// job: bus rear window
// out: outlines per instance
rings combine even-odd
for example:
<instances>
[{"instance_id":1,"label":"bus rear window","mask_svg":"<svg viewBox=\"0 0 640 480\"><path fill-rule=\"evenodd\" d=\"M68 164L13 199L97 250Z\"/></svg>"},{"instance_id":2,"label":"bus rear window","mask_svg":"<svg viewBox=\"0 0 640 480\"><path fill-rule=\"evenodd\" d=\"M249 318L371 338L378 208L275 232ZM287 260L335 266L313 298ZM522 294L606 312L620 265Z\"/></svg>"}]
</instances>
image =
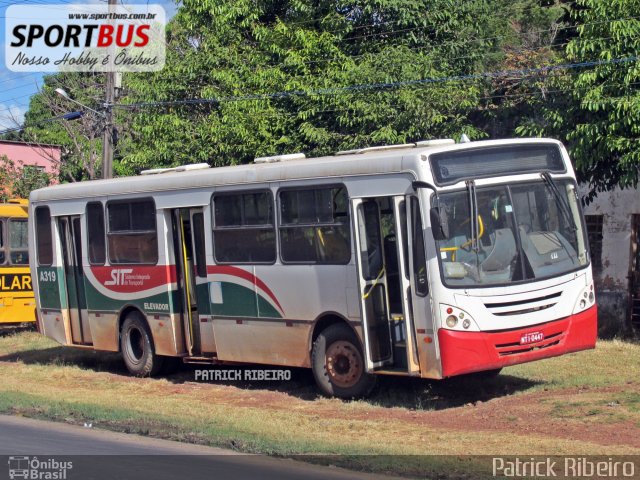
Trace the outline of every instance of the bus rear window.
<instances>
[{"instance_id":1,"label":"bus rear window","mask_svg":"<svg viewBox=\"0 0 640 480\"><path fill-rule=\"evenodd\" d=\"M36 244L38 265L51 266L53 262L53 247L50 211L48 207L45 206L41 207L37 207L35 211L36 221Z\"/></svg>"}]
</instances>

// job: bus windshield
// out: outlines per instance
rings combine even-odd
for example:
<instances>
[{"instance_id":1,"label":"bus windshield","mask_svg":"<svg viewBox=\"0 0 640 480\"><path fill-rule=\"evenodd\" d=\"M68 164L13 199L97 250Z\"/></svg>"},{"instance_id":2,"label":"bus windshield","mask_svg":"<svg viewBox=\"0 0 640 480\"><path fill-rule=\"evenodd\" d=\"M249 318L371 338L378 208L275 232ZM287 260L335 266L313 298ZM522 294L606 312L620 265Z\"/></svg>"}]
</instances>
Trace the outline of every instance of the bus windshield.
<instances>
[{"instance_id":1,"label":"bus windshield","mask_svg":"<svg viewBox=\"0 0 640 480\"><path fill-rule=\"evenodd\" d=\"M441 194L439 200L442 211L447 215L450 228L448 239L437 242L444 283L450 286L475 286L498 285L548 278L572 271L588 264L586 245L574 181L568 180L552 180L548 175L539 181L507 185L488 186ZM474 220L471 215L472 208L478 217Z\"/></svg>"}]
</instances>

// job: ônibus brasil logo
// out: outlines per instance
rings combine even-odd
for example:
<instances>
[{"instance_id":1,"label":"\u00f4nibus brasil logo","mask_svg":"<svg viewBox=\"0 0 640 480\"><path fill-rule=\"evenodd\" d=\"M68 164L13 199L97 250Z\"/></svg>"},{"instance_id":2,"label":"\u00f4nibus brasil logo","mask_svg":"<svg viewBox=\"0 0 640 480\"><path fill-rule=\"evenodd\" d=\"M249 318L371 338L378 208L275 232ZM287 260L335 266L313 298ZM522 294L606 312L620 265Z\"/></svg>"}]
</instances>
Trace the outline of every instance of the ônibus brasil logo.
<instances>
[{"instance_id":1,"label":"\u00f4nibus brasil logo","mask_svg":"<svg viewBox=\"0 0 640 480\"><path fill-rule=\"evenodd\" d=\"M43 72L70 71L99 72L119 71L128 72L159 71L165 66L165 12L161 5L134 4L118 5L95 4L79 5L60 4L40 5L24 5L11 5L6 10L5 23L5 60L7 68L16 72L34 71Z\"/></svg>"},{"instance_id":2,"label":"\u00f4nibus brasil logo","mask_svg":"<svg viewBox=\"0 0 640 480\"><path fill-rule=\"evenodd\" d=\"M66 480L68 471L73 469L73 462L69 461L61 461L54 458L39 459L37 456L10 456L8 460L9 478L12 480L17 479L40 480Z\"/></svg>"}]
</instances>

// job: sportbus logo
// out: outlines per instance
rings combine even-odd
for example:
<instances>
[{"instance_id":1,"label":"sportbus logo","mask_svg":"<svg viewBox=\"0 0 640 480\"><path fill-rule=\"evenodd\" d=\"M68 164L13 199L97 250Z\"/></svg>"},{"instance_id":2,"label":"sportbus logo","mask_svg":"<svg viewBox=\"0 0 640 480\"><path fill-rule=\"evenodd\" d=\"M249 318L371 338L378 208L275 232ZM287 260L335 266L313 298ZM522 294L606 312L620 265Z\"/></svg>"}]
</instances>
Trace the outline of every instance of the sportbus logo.
<instances>
[{"instance_id":1,"label":"sportbus logo","mask_svg":"<svg viewBox=\"0 0 640 480\"><path fill-rule=\"evenodd\" d=\"M16 72L36 71L41 72L71 71L100 72L119 71L128 72L159 71L165 66L165 14L163 6L142 4L132 5L113 5L99 4L75 5L59 4L41 5L30 4L26 5L11 5L6 9L5 24L5 60L7 68Z\"/></svg>"}]
</instances>

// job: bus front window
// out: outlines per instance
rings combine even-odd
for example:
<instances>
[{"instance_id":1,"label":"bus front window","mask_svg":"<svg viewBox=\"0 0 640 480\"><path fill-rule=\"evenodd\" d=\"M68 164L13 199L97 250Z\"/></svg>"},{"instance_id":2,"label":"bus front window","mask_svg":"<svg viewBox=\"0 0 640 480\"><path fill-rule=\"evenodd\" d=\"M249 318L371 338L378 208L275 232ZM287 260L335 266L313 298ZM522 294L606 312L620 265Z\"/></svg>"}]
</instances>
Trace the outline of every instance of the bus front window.
<instances>
[{"instance_id":1,"label":"bus front window","mask_svg":"<svg viewBox=\"0 0 640 480\"><path fill-rule=\"evenodd\" d=\"M496 285L550 277L565 273L586 265L587 260L584 237L574 186L571 181L556 181L554 190L548 183L542 181L508 186L479 187L475 193L477 219L474 225L470 212L472 202L468 190L440 194L440 203L448 214L450 230L449 238L438 243L444 280L450 286Z\"/></svg>"}]
</instances>

